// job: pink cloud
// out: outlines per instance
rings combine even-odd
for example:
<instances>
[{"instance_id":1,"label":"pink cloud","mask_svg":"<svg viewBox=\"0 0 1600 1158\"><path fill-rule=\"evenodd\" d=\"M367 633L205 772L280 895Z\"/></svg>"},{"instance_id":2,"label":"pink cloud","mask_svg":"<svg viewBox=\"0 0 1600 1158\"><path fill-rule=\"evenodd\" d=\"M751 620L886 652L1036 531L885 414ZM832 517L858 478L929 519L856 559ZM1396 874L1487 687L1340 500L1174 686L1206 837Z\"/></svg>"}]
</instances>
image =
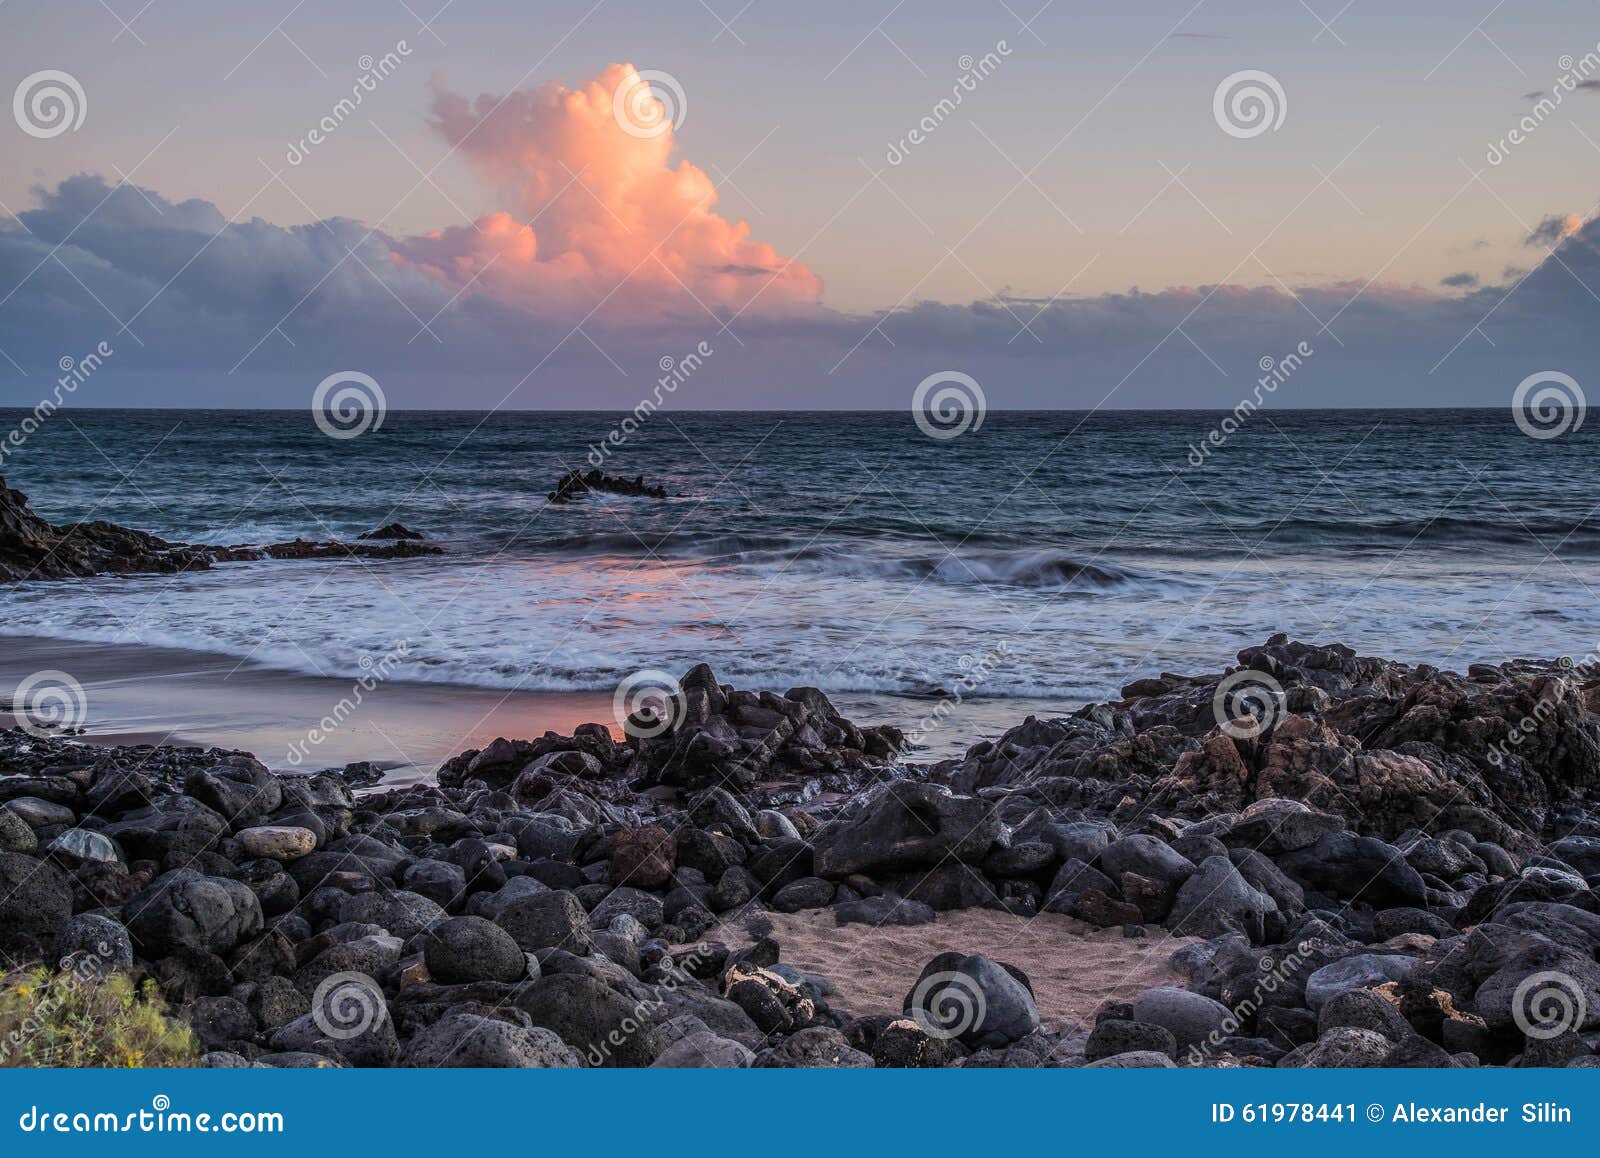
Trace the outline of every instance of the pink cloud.
<instances>
[{"instance_id":1,"label":"pink cloud","mask_svg":"<svg viewBox=\"0 0 1600 1158\"><path fill-rule=\"evenodd\" d=\"M706 173L686 160L672 165L673 125L663 118L651 136L627 132L616 110L617 92L640 96L633 108L665 118L668 110L655 96L636 93L640 74L629 64L611 64L597 77L571 89L555 83L501 97L483 94L473 102L436 82L432 124L494 189L506 208L461 226L394 242L396 261L447 283L543 313L582 316L592 309L602 318L626 321L709 310L778 313L816 303L822 280L804 264L787 260L770 245L752 240L747 222L729 220L714 212L718 194Z\"/></svg>"}]
</instances>

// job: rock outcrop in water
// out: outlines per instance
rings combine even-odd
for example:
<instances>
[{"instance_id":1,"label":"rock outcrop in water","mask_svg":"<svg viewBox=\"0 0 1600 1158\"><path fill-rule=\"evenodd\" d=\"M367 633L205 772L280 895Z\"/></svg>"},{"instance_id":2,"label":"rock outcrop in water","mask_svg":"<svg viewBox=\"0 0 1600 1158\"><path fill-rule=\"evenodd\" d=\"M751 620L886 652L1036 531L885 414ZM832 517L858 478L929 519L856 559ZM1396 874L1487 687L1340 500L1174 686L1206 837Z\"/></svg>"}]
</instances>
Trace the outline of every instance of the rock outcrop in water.
<instances>
[{"instance_id":1,"label":"rock outcrop in water","mask_svg":"<svg viewBox=\"0 0 1600 1158\"><path fill-rule=\"evenodd\" d=\"M30 510L26 494L7 488L0 477L0 582L94 576L102 574L168 573L209 569L215 563L274 559L355 558L387 559L442 554L443 549L410 541L349 543L299 540L267 545L204 546L170 542L153 535L101 520L69 525L53 525Z\"/></svg>"},{"instance_id":2,"label":"rock outcrop in water","mask_svg":"<svg viewBox=\"0 0 1600 1158\"><path fill-rule=\"evenodd\" d=\"M931 768L904 764L897 731L853 725L815 688L756 694L721 685L702 664L660 712L634 718L620 740L600 724L524 742L503 739L445 762L437 785L355 794L343 773L277 777L243 752L108 747L0 733L0 950L14 960L50 959L99 939L112 959L156 980L197 1029L213 1065L1304 1066L1600 1065L1600 810L1599 679L1553 661L1479 665L1462 675L1273 638L1224 673L1139 680L1117 701L1022 725ZM1084 1025L1041 1025L1031 980L1017 968L958 946L926 962L906 961L904 1012L851 1018L830 1005L831 983L787 965L762 913L830 909L838 921L907 924L967 907L1061 913L1138 938L1166 930L1190 939L1172 960L1186 981L1105 1005ZM752 927L756 943L740 948L706 936L720 924Z\"/></svg>"},{"instance_id":3,"label":"rock outcrop in water","mask_svg":"<svg viewBox=\"0 0 1600 1158\"><path fill-rule=\"evenodd\" d=\"M573 469L559 479L554 490L548 494L548 500L553 503L566 503L592 492L611 493L627 496L663 499L668 496L664 486L645 483L641 475L630 480L624 477L607 475L597 469L585 472Z\"/></svg>"}]
</instances>

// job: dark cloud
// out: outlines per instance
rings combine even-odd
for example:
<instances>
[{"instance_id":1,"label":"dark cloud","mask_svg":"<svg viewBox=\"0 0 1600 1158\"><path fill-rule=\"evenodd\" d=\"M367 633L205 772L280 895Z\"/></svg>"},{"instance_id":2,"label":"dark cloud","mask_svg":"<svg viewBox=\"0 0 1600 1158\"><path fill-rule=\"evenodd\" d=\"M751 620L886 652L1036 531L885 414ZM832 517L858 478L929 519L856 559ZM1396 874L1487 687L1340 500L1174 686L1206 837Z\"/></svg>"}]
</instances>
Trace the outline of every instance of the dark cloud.
<instances>
[{"instance_id":1,"label":"dark cloud","mask_svg":"<svg viewBox=\"0 0 1600 1158\"><path fill-rule=\"evenodd\" d=\"M684 408L895 408L928 373L955 368L977 376L995 407L1230 407L1254 384L1262 357L1283 357L1304 341L1315 350L1275 405L1498 404L1532 370L1593 365L1600 341L1600 224L1553 216L1529 239L1556 249L1519 282L1510 270L1499 284L1479 285L1460 273L1444 280L1457 293L1380 283L1318 284L1295 287L1187 286L1051 300L1010 296L964 304L916 303L892 312L854 315L815 306L764 316L687 308L630 321L549 314L472 286L462 292L396 256L407 242L342 218L287 228L257 219L233 222L204 200L173 202L148 191L83 175L38 193L36 206L0 228L0 348L27 372L24 378L0 357L0 401L30 406L56 377L55 363L108 340L117 353L74 398L75 405L304 406L317 382L335 370L358 369L380 378L392 406L629 408L654 385L663 356L681 357L704 340L716 351L674 397Z\"/></svg>"},{"instance_id":2,"label":"dark cloud","mask_svg":"<svg viewBox=\"0 0 1600 1158\"><path fill-rule=\"evenodd\" d=\"M1453 288L1474 287L1479 284L1479 276L1470 272L1460 272L1443 277L1439 283L1444 286Z\"/></svg>"},{"instance_id":3,"label":"dark cloud","mask_svg":"<svg viewBox=\"0 0 1600 1158\"><path fill-rule=\"evenodd\" d=\"M1583 219L1576 214L1547 217L1540 222L1524 240L1525 244L1531 246L1550 247L1558 244L1579 230L1583 224Z\"/></svg>"}]
</instances>

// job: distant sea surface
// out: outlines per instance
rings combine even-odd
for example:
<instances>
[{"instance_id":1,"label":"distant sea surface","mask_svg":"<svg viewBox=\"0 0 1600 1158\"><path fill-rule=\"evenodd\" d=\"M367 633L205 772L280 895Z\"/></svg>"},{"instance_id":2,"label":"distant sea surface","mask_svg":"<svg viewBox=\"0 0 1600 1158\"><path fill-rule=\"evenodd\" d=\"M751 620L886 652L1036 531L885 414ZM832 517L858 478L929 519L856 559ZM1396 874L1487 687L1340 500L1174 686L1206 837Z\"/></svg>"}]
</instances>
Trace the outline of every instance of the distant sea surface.
<instances>
[{"instance_id":1,"label":"distant sea surface","mask_svg":"<svg viewBox=\"0 0 1600 1158\"><path fill-rule=\"evenodd\" d=\"M1544 441L1522 434L1508 410L1261 411L1194 467L1196 448L1225 416L1203 412L990 412L981 428L944 441L921 434L908 413L656 413L604 461L606 471L664 483L667 501L601 496L558 507L545 494L625 417L598 413L392 412L379 429L345 441L324 436L307 412L61 410L0 468L54 522L104 518L182 541L227 543L346 538L398 519L450 550L443 558L396 562L277 562L222 566L208 573L31 584L0 589L0 633L187 647L315 674L356 677L404 640L406 654L386 670L404 679L511 689L607 690L638 668L679 672L704 659L725 682L781 690L803 683L846 694L949 692L1067 705L1115 694L1124 681L1164 670L1214 671L1276 630L1400 659L1448 665L1589 652L1600 637L1600 479L1591 429ZM8 430L23 412L0 412Z\"/></svg>"}]
</instances>

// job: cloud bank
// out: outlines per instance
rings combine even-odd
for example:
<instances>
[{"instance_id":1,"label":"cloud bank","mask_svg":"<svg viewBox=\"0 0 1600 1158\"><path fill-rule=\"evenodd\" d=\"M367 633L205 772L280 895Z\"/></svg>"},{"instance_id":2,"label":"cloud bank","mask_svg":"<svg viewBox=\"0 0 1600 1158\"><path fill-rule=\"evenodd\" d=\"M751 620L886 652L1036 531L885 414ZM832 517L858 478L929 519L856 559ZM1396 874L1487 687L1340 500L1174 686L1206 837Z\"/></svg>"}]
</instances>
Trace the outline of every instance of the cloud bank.
<instances>
[{"instance_id":1,"label":"cloud bank","mask_svg":"<svg viewBox=\"0 0 1600 1158\"><path fill-rule=\"evenodd\" d=\"M588 83L471 99L436 84L432 122L495 194L500 210L422 236L394 237L344 218L286 227L258 219L232 221L207 200L170 201L156 192L85 173L36 191L36 204L0 226L0 402L30 406L55 377L58 362L108 340L118 353L75 398L80 405L305 406L313 385L334 370L357 369L380 377L393 406L630 409L657 379L662 363L708 343L716 352L676 398L684 408L903 408L920 378L954 368L979 378L993 407L1232 407L1258 377L1260 363L1309 342L1317 353L1273 401L1280 406L1503 404L1523 376L1550 368L1582 375L1600 351L1600 221L1556 212L1525 240L1543 254L1535 268L1488 285L1452 276L1444 289L1374 283L1297 287L1191 286L1054 300L1002 298L964 304L920 303L885 314L849 315L826 308L818 275L717 213L714 183L688 160L675 160L671 120L640 136L618 122L615 95L640 81L630 65L613 65Z\"/></svg>"}]
</instances>

